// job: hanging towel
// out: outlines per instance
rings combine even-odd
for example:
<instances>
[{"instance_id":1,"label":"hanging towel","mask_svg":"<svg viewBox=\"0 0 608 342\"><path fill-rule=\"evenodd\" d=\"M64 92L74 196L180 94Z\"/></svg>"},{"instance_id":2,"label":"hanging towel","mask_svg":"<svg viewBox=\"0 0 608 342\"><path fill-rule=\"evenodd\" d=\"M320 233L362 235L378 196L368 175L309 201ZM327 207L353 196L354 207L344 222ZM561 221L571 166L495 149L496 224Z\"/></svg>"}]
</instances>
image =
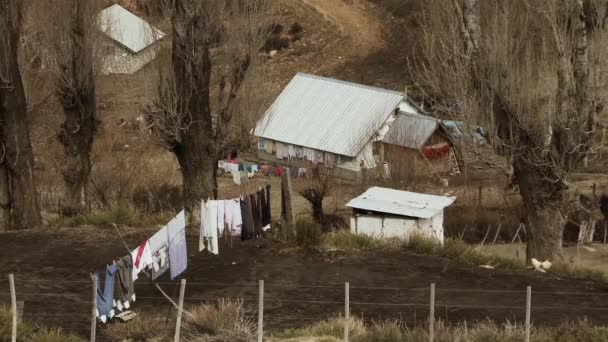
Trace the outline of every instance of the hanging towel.
<instances>
[{"instance_id":1,"label":"hanging towel","mask_svg":"<svg viewBox=\"0 0 608 342\"><path fill-rule=\"evenodd\" d=\"M280 176L284 173L285 169L284 168L279 166L280 167L276 167L275 172L276 176Z\"/></svg>"},{"instance_id":2,"label":"hanging towel","mask_svg":"<svg viewBox=\"0 0 608 342\"><path fill-rule=\"evenodd\" d=\"M150 247L152 254L153 263L151 269L151 276L152 280L156 279L169 269L168 250L168 240L167 225L159 230L149 239Z\"/></svg>"},{"instance_id":3,"label":"hanging towel","mask_svg":"<svg viewBox=\"0 0 608 342\"><path fill-rule=\"evenodd\" d=\"M264 190L262 190L262 223L263 228L269 226L271 223L271 219L270 198L270 190L271 186L267 185Z\"/></svg>"},{"instance_id":4,"label":"hanging towel","mask_svg":"<svg viewBox=\"0 0 608 342\"><path fill-rule=\"evenodd\" d=\"M233 180L235 184L240 185L241 183L240 173L238 169L238 164L227 163L228 166L229 164L229 171L231 174L233 178Z\"/></svg>"},{"instance_id":5,"label":"hanging towel","mask_svg":"<svg viewBox=\"0 0 608 342\"><path fill-rule=\"evenodd\" d=\"M226 200L226 213L227 225L230 232L231 236L241 236L242 221L241 206L239 199L232 200Z\"/></svg>"},{"instance_id":6,"label":"hanging towel","mask_svg":"<svg viewBox=\"0 0 608 342\"><path fill-rule=\"evenodd\" d=\"M254 223L252 214L252 210L249 201L248 196L245 196L245 198L240 200L241 213L242 221L241 236L241 240L248 240L253 238L254 228Z\"/></svg>"},{"instance_id":7,"label":"hanging towel","mask_svg":"<svg viewBox=\"0 0 608 342\"><path fill-rule=\"evenodd\" d=\"M217 200L218 209L218 213L217 217L218 217L217 223L218 231L219 236L222 237L224 233L225 227L225 205L226 201L222 200L218 201Z\"/></svg>"},{"instance_id":8,"label":"hanging towel","mask_svg":"<svg viewBox=\"0 0 608 342\"><path fill-rule=\"evenodd\" d=\"M132 257L130 253L120 259L115 265L118 267L117 278L117 282L118 286L117 288L118 296L117 307L121 312L123 308L128 309L130 308L130 301L135 301L134 285L132 276L133 274L133 268Z\"/></svg>"},{"instance_id":9,"label":"hanging towel","mask_svg":"<svg viewBox=\"0 0 608 342\"><path fill-rule=\"evenodd\" d=\"M186 270L187 266L187 253L186 234L185 230L186 224L184 211L183 210L167 224L167 230L169 246L169 259L171 279L174 279Z\"/></svg>"},{"instance_id":10,"label":"hanging towel","mask_svg":"<svg viewBox=\"0 0 608 342\"><path fill-rule=\"evenodd\" d=\"M100 272L97 273L98 288L97 289L97 316L104 324L109 319L111 319L114 315L113 305L114 303L114 277L119 268L115 265L110 265L112 266L107 266L105 272L102 273L105 277L104 288L101 287L101 279Z\"/></svg>"},{"instance_id":11,"label":"hanging towel","mask_svg":"<svg viewBox=\"0 0 608 342\"><path fill-rule=\"evenodd\" d=\"M144 241L141 245L131 252L133 263L133 275L132 277L134 281L138 279L138 274L149 265L153 264L152 254L150 247L149 240Z\"/></svg>"},{"instance_id":12,"label":"hanging towel","mask_svg":"<svg viewBox=\"0 0 608 342\"><path fill-rule=\"evenodd\" d=\"M199 252L208 248L210 253L219 254L219 249L217 237L218 237L218 206L217 201L211 200L206 202L202 199L201 204L201 227L199 237Z\"/></svg>"}]
</instances>

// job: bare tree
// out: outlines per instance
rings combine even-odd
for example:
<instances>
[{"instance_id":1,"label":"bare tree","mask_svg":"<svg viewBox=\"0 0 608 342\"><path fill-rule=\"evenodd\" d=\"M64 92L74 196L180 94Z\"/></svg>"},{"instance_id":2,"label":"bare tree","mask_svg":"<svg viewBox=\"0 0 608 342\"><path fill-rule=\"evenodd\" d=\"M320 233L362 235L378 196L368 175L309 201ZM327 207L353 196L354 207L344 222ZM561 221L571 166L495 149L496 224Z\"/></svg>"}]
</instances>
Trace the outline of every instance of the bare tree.
<instances>
[{"instance_id":1,"label":"bare tree","mask_svg":"<svg viewBox=\"0 0 608 342\"><path fill-rule=\"evenodd\" d=\"M36 188L34 172L34 160L27 117L27 103L20 70L18 55L22 24L24 5L22 0L0 0L0 135L2 147L2 158L0 164L0 186L8 185L9 189L0 188L1 198L10 198L10 209L3 206L1 218L6 218L6 210L10 210L10 228L16 229L33 228L41 225L42 221ZM3 228L7 227L6 222L1 222Z\"/></svg>"},{"instance_id":2,"label":"bare tree","mask_svg":"<svg viewBox=\"0 0 608 342\"><path fill-rule=\"evenodd\" d=\"M55 93L63 110L65 118L58 135L59 141L64 146L65 160L62 171L65 185L66 214L75 214L83 212L86 207L87 185L91 172L91 150L99 122L96 109L95 92L95 79L94 46L93 42L95 33L95 1L89 0L70 0L64 2L67 6L65 13L70 13L69 19L63 18L58 24L59 28L54 57L57 64L53 73L55 84Z\"/></svg>"},{"instance_id":3,"label":"bare tree","mask_svg":"<svg viewBox=\"0 0 608 342\"><path fill-rule=\"evenodd\" d=\"M582 0L529 2L524 0L504 1L453 0L450 4L444 1L428 1L423 21L425 56L418 75L423 84L422 88L435 102L447 108L446 101L456 101L458 109L447 114L463 117L466 121L488 127L495 151L507 158L508 166L504 171L518 187L528 213L529 229L528 256L542 259L562 256L562 235L567 212L574 201L569 190L569 176L587 156L593 154L599 142L600 125L597 117L604 112L605 83L602 59L599 54L606 45L604 32L600 29L592 32L588 29Z\"/></svg>"},{"instance_id":4,"label":"bare tree","mask_svg":"<svg viewBox=\"0 0 608 342\"><path fill-rule=\"evenodd\" d=\"M265 38L265 28L270 24L271 0L175 0L165 1L163 7L171 17L172 35L171 69L160 84L160 96L153 106L147 108L147 113L154 127L176 156L182 172L184 199L189 206L196 204L198 200L217 196L217 162L235 137L230 128L235 114L234 104ZM216 92L217 98L212 100L212 91Z\"/></svg>"}]
</instances>

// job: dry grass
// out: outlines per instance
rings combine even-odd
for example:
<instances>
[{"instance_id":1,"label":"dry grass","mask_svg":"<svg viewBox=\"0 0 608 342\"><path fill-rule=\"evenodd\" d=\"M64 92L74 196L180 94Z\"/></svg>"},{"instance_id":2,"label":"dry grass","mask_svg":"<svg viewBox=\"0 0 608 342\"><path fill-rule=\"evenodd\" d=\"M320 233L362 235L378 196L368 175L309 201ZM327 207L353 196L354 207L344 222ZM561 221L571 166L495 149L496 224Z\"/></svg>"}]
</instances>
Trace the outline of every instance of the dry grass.
<instances>
[{"instance_id":1,"label":"dry grass","mask_svg":"<svg viewBox=\"0 0 608 342\"><path fill-rule=\"evenodd\" d=\"M215 304L204 304L191 308L184 317L184 327L183 334L187 340L194 341L225 342L246 342L254 340L256 328L254 320L246 315L242 301L234 301L222 299Z\"/></svg>"},{"instance_id":2,"label":"dry grass","mask_svg":"<svg viewBox=\"0 0 608 342\"><path fill-rule=\"evenodd\" d=\"M174 215L175 213L167 212L148 214L137 212L129 208L116 206L110 209L93 213L89 215L82 215L71 217L66 217L50 222L50 225L56 227L76 227L83 226L110 227L114 224L122 226L137 227L147 227L166 224Z\"/></svg>"},{"instance_id":3,"label":"dry grass","mask_svg":"<svg viewBox=\"0 0 608 342\"><path fill-rule=\"evenodd\" d=\"M440 341L463 342L489 342L494 341L509 342L522 341L524 337L524 327L515 323L507 322L501 325L491 321L484 321L471 324L464 323L456 326L446 324L438 320L435 324L435 340ZM403 325L396 321L383 322L366 325L359 318L352 318L350 322L350 342L389 342L424 341L428 340L428 327L421 325L410 328ZM556 328L533 328L531 333L532 341L547 342L551 341L564 342L576 341L585 342L593 342L606 341L608 337L608 327L594 326L587 321L580 321L575 323L566 323ZM312 341L338 342L343 340L344 322L343 317L315 323L305 328L288 330L274 335L269 341L278 342Z\"/></svg>"},{"instance_id":4,"label":"dry grass","mask_svg":"<svg viewBox=\"0 0 608 342\"><path fill-rule=\"evenodd\" d=\"M18 324L17 331L18 341L39 342L81 342L85 340L75 335L65 332L60 329L53 329L36 325L25 321L23 321ZM12 331L12 317L10 309L9 307L1 305L0 308L0 341L9 341Z\"/></svg>"}]
</instances>

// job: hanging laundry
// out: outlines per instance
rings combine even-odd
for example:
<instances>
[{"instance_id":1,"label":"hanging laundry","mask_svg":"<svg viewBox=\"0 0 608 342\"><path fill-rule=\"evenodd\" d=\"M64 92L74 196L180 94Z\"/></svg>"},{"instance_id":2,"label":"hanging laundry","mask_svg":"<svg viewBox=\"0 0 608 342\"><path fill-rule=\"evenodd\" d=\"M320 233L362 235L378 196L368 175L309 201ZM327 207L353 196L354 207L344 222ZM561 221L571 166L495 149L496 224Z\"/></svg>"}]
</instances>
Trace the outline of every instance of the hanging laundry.
<instances>
[{"instance_id":1,"label":"hanging laundry","mask_svg":"<svg viewBox=\"0 0 608 342\"><path fill-rule=\"evenodd\" d=\"M226 224L228 227L231 236L240 236L241 234L242 223L241 206L239 198L232 200L226 200L225 206L226 214Z\"/></svg>"},{"instance_id":2,"label":"hanging laundry","mask_svg":"<svg viewBox=\"0 0 608 342\"><path fill-rule=\"evenodd\" d=\"M296 157L296 146L291 144L289 144L288 147L288 159L290 160L294 160Z\"/></svg>"},{"instance_id":3,"label":"hanging laundry","mask_svg":"<svg viewBox=\"0 0 608 342\"><path fill-rule=\"evenodd\" d=\"M114 299L114 278L115 274L118 270L118 268L115 264L110 266L107 266L105 272L102 273L105 277L104 288L101 287L101 275L99 271L97 274L98 287L97 290L97 317L104 323L106 323L108 319L111 319L115 313L113 309Z\"/></svg>"},{"instance_id":4,"label":"hanging laundry","mask_svg":"<svg viewBox=\"0 0 608 342\"><path fill-rule=\"evenodd\" d=\"M305 158L303 150L304 148L300 146L296 146L296 158L301 159Z\"/></svg>"},{"instance_id":5,"label":"hanging laundry","mask_svg":"<svg viewBox=\"0 0 608 342\"><path fill-rule=\"evenodd\" d=\"M290 176L293 178L297 178L298 174L298 168L292 167L290 168L288 168Z\"/></svg>"},{"instance_id":6,"label":"hanging laundry","mask_svg":"<svg viewBox=\"0 0 608 342\"><path fill-rule=\"evenodd\" d=\"M133 275L132 277L134 281L138 279L138 274L145 268L153 263L152 255L150 247L149 240L147 240L141 244L141 245L131 252L133 263Z\"/></svg>"},{"instance_id":7,"label":"hanging laundry","mask_svg":"<svg viewBox=\"0 0 608 342\"><path fill-rule=\"evenodd\" d=\"M270 229L271 219L270 194L271 185L267 185L263 191L262 189L262 196L263 200L262 209L262 229L265 230Z\"/></svg>"},{"instance_id":8,"label":"hanging laundry","mask_svg":"<svg viewBox=\"0 0 608 342\"><path fill-rule=\"evenodd\" d=\"M305 177L306 179L307 175L307 169L305 168L299 168L298 171L298 178Z\"/></svg>"},{"instance_id":9,"label":"hanging laundry","mask_svg":"<svg viewBox=\"0 0 608 342\"><path fill-rule=\"evenodd\" d=\"M218 216L217 224L219 236L222 237L224 233L225 227L225 202L227 201L221 200L217 202L218 207L218 211L217 218Z\"/></svg>"},{"instance_id":10,"label":"hanging laundry","mask_svg":"<svg viewBox=\"0 0 608 342\"><path fill-rule=\"evenodd\" d=\"M240 171L240 180L241 184L247 184L249 179L248 173L245 171Z\"/></svg>"},{"instance_id":11,"label":"hanging laundry","mask_svg":"<svg viewBox=\"0 0 608 342\"><path fill-rule=\"evenodd\" d=\"M269 166L267 165L263 165L260 167L260 171L266 175L268 175L269 170Z\"/></svg>"},{"instance_id":12,"label":"hanging laundry","mask_svg":"<svg viewBox=\"0 0 608 342\"><path fill-rule=\"evenodd\" d=\"M239 171L245 171L245 165L241 164L237 164L238 170Z\"/></svg>"},{"instance_id":13,"label":"hanging laundry","mask_svg":"<svg viewBox=\"0 0 608 342\"><path fill-rule=\"evenodd\" d=\"M314 162L315 158L315 154L314 150L306 147L303 147L302 150L303 158L311 162Z\"/></svg>"},{"instance_id":14,"label":"hanging laundry","mask_svg":"<svg viewBox=\"0 0 608 342\"><path fill-rule=\"evenodd\" d=\"M178 215L167 224L167 228L169 247L169 258L171 279L174 279L186 270L187 266L187 253L186 234L185 230L186 224L184 211L182 210Z\"/></svg>"},{"instance_id":15,"label":"hanging laundry","mask_svg":"<svg viewBox=\"0 0 608 342\"><path fill-rule=\"evenodd\" d=\"M133 274L133 266L132 257L130 253L116 262L115 266L117 266L118 270L116 274L117 278L117 290L118 294L117 307L121 312L123 308L128 309L130 308L130 302L136 300L134 289L134 284L132 276Z\"/></svg>"},{"instance_id":16,"label":"hanging laundry","mask_svg":"<svg viewBox=\"0 0 608 342\"><path fill-rule=\"evenodd\" d=\"M275 169L276 171L275 167L271 167L271 165L268 169L268 176L275 176Z\"/></svg>"},{"instance_id":17,"label":"hanging laundry","mask_svg":"<svg viewBox=\"0 0 608 342\"><path fill-rule=\"evenodd\" d=\"M279 166L280 167L276 167L275 171L275 175L277 176L281 176L284 172L285 170L284 168Z\"/></svg>"},{"instance_id":18,"label":"hanging laundry","mask_svg":"<svg viewBox=\"0 0 608 342\"><path fill-rule=\"evenodd\" d=\"M248 196L246 196L240 200L241 214L242 219L241 240L248 240L253 238L254 232L254 223L252 214L252 210Z\"/></svg>"},{"instance_id":19,"label":"hanging laundry","mask_svg":"<svg viewBox=\"0 0 608 342\"><path fill-rule=\"evenodd\" d=\"M252 214L254 225L253 238L257 238L261 236L261 229L262 227L261 222L261 218L260 195L260 191L249 195L251 208L252 208Z\"/></svg>"},{"instance_id":20,"label":"hanging laundry","mask_svg":"<svg viewBox=\"0 0 608 342\"><path fill-rule=\"evenodd\" d=\"M250 178L254 177L255 173L253 166L254 165L248 165L247 170L247 174L248 178Z\"/></svg>"},{"instance_id":21,"label":"hanging laundry","mask_svg":"<svg viewBox=\"0 0 608 342\"><path fill-rule=\"evenodd\" d=\"M276 142L276 155L277 159L289 159L289 149L287 145L283 143L279 142Z\"/></svg>"},{"instance_id":22,"label":"hanging laundry","mask_svg":"<svg viewBox=\"0 0 608 342\"><path fill-rule=\"evenodd\" d=\"M217 201L212 200L208 201L201 200L201 224L199 238L199 252L208 248L210 253L219 254L219 249L217 237L218 209Z\"/></svg>"},{"instance_id":23,"label":"hanging laundry","mask_svg":"<svg viewBox=\"0 0 608 342\"><path fill-rule=\"evenodd\" d=\"M240 185L241 183L241 177L240 173L238 169L238 164L234 164L228 163L226 164L229 165L229 171L233 177L233 180L235 184Z\"/></svg>"},{"instance_id":24,"label":"hanging laundry","mask_svg":"<svg viewBox=\"0 0 608 342\"><path fill-rule=\"evenodd\" d=\"M159 230L149 239L150 247L152 254L153 263L151 269L151 276L152 280L156 279L169 269L168 246L168 238L167 227L165 226Z\"/></svg>"}]
</instances>

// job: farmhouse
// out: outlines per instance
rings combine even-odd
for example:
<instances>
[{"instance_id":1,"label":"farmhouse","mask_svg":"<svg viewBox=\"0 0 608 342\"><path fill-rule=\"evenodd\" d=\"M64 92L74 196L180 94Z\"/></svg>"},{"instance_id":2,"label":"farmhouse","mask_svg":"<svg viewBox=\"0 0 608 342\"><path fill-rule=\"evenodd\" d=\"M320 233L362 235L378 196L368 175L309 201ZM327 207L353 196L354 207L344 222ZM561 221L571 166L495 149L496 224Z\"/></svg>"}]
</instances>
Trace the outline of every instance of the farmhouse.
<instances>
[{"instance_id":1,"label":"farmhouse","mask_svg":"<svg viewBox=\"0 0 608 342\"><path fill-rule=\"evenodd\" d=\"M420 160L419 165L423 166L427 175L430 159L439 159L437 172L451 171L450 157L453 153L453 145L437 119L423 115L421 110L403 93L298 72L255 126L254 134L258 139L258 154L261 159L272 159L291 163L301 161L358 172L364 169L374 169L386 171L392 167L391 163L402 163L406 156Z\"/></svg>"},{"instance_id":2,"label":"farmhouse","mask_svg":"<svg viewBox=\"0 0 608 342\"><path fill-rule=\"evenodd\" d=\"M106 75L111 74L133 74L142 68L151 61L155 59L159 49L159 40L163 38L165 34L118 4L114 4L100 12L98 16L98 27L105 37L103 44L103 52L104 59L102 65L102 73Z\"/></svg>"},{"instance_id":3,"label":"farmhouse","mask_svg":"<svg viewBox=\"0 0 608 342\"><path fill-rule=\"evenodd\" d=\"M346 206L353 209L350 221L350 228L352 232L387 238L391 237L408 238L414 235L418 235L435 238L442 242L444 241L444 229L443 224L444 208L454 203L455 197L438 196L378 187L372 187L361 195L351 200Z\"/></svg>"}]
</instances>

